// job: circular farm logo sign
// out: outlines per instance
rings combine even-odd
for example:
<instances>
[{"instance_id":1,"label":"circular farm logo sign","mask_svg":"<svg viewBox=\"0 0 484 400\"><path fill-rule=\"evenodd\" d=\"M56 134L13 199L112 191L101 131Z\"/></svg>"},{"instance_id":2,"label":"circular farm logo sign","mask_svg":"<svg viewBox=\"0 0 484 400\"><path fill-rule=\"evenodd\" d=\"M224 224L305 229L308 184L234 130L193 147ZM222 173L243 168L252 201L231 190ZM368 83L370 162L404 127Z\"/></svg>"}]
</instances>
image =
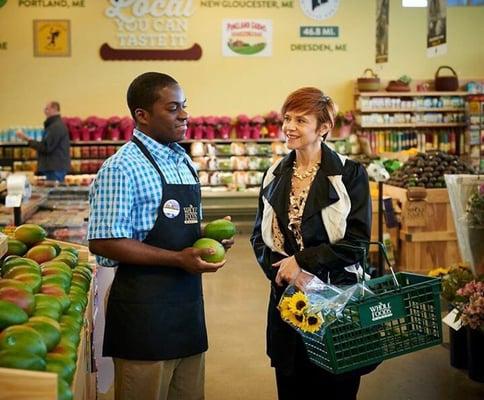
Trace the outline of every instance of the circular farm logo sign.
<instances>
[{"instance_id":1,"label":"circular farm logo sign","mask_svg":"<svg viewBox=\"0 0 484 400\"><path fill-rule=\"evenodd\" d=\"M227 20L223 21L223 29L222 48L224 56L270 56L272 53L272 24L270 20L260 20L242 19L240 20Z\"/></svg>"},{"instance_id":2,"label":"circular farm logo sign","mask_svg":"<svg viewBox=\"0 0 484 400\"><path fill-rule=\"evenodd\" d=\"M340 0L300 0L300 6L304 14L308 17L317 20L322 20L327 19L335 15L339 5Z\"/></svg>"}]
</instances>

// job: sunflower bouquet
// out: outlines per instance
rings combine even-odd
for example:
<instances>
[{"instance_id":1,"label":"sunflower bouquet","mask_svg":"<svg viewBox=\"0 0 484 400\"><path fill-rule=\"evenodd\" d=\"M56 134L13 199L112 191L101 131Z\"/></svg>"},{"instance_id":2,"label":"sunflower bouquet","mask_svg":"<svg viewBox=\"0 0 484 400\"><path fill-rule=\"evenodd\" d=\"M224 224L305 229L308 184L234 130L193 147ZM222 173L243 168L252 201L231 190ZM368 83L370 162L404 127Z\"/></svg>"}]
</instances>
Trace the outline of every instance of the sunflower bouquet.
<instances>
[{"instance_id":1,"label":"sunflower bouquet","mask_svg":"<svg viewBox=\"0 0 484 400\"><path fill-rule=\"evenodd\" d=\"M313 277L311 281L305 285L304 290L300 290L293 285L288 285L279 302L278 307L282 319L299 332L304 334L309 333L323 336L327 328L338 319L343 318L343 311L347 303L351 300L356 300L362 296L374 294L362 284L356 284L346 288L341 288L325 283L316 277Z\"/></svg>"}]
</instances>

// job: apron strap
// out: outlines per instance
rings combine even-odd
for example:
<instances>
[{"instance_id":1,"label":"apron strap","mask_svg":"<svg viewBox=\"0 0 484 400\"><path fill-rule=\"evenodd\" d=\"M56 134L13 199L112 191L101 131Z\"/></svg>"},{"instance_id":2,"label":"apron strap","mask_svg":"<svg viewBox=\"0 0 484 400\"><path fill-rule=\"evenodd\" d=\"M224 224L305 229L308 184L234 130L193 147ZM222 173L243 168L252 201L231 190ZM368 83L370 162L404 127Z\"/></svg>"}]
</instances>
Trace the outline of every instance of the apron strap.
<instances>
[{"instance_id":1,"label":"apron strap","mask_svg":"<svg viewBox=\"0 0 484 400\"><path fill-rule=\"evenodd\" d=\"M163 183L166 184L166 182L164 177L158 165L146 147L137 137L133 136L131 139L139 148L144 155L150 162L161 177Z\"/></svg>"},{"instance_id":2,"label":"apron strap","mask_svg":"<svg viewBox=\"0 0 484 400\"><path fill-rule=\"evenodd\" d=\"M134 135L131 139L139 148L141 151L150 162L159 174L161 178L164 185L168 184L167 183L158 165L149 151L143 143L135 136ZM185 163L191 172L194 177L196 182L198 183L200 181L196 172L189 163L185 162Z\"/></svg>"}]
</instances>

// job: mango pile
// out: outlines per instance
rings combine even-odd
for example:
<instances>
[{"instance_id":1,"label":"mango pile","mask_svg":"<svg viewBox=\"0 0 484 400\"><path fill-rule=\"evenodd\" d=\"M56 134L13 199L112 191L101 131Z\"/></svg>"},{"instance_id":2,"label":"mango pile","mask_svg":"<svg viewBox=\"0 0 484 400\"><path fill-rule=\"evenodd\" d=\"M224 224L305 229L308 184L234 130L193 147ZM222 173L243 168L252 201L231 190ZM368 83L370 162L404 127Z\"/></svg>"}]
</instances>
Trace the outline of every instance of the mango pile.
<instances>
[{"instance_id":1,"label":"mango pile","mask_svg":"<svg viewBox=\"0 0 484 400\"><path fill-rule=\"evenodd\" d=\"M45 239L47 234L42 227L32 224L25 224L15 228L14 237L9 237L7 254L1 259L0 298L0 367L55 372L58 376L58 399L72 399L73 395L70 388L75 372L81 328L84 324L84 314L88 301L88 294L92 277L92 266L85 262L79 262L77 249L70 247L61 248L57 243Z\"/></svg>"},{"instance_id":2,"label":"mango pile","mask_svg":"<svg viewBox=\"0 0 484 400\"><path fill-rule=\"evenodd\" d=\"M211 248L215 251L213 254L206 256L202 256L203 260L210 263L217 263L223 261L225 257L225 250L223 245L221 244L222 240L230 239L236 234L236 227L231 221L224 219L217 219L207 224L204 229L202 238L198 239L193 245L193 247L202 249L207 248Z\"/></svg>"}]
</instances>

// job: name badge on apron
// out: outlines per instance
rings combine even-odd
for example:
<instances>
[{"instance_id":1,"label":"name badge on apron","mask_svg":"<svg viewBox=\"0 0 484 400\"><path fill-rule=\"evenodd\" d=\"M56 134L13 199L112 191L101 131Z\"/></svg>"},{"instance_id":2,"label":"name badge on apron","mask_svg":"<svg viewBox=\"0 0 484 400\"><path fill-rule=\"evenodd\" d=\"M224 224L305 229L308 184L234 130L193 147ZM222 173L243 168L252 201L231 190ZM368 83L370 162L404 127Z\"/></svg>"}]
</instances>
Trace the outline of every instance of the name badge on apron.
<instances>
[{"instance_id":1,"label":"name badge on apron","mask_svg":"<svg viewBox=\"0 0 484 400\"><path fill-rule=\"evenodd\" d=\"M180 212L180 206L179 202L173 199L168 199L163 205L163 206L162 210L164 215L168 218L174 218L178 216Z\"/></svg>"}]
</instances>

